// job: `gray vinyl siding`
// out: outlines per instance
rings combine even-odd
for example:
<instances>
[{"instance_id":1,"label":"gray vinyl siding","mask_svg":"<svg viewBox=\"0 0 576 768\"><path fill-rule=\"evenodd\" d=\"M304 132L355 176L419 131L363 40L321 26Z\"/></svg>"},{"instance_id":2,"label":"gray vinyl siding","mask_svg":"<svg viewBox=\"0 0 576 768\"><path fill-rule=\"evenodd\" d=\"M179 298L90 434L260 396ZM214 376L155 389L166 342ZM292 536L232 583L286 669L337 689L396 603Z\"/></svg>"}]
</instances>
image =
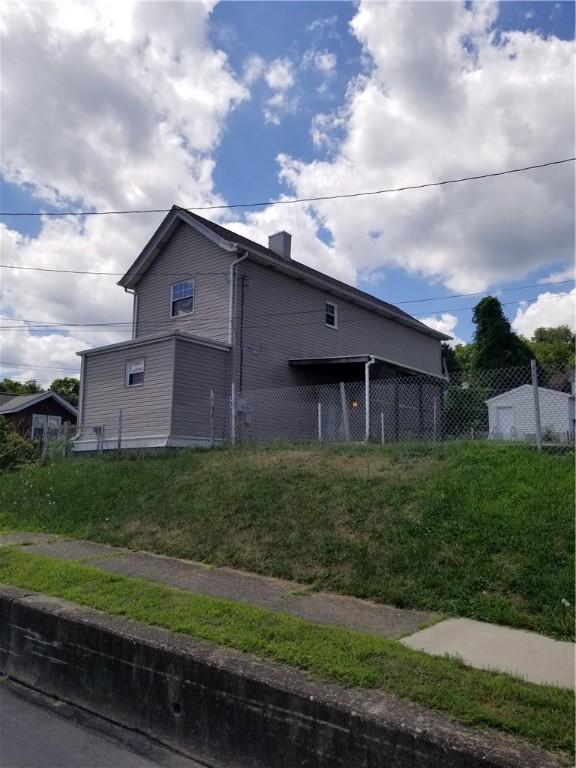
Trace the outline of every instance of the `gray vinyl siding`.
<instances>
[{"instance_id":1,"label":"gray vinyl siding","mask_svg":"<svg viewBox=\"0 0 576 768\"><path fill-rule=\"evenodd\" d=\"M211 408L210 391L214 391L214 439L222 439L227 436L229 417L229 396L228 387L229 351L196 344L179 339L176 341L173 401L173 413L171 434L176 437L198 437L205 438L210 436L211 422Z\"/></svg>"},{"instance_id":2,"label":"gray vinyl siding","mask_svg":"<svg viewBox=\"0 0 576 768\"><path fill-rule=\"evenodd\" d=\"M296 370L287 365L290 358L297 358L373 354L409 367L436 374L442 374L440 341L395 321L384 317L338 297L254 262L245 261L237 269L245 278L243 333L243 389L296 385L311 381L312 371ZM326 301L338 305L338 329L326 326L324 313ZM239 343L241 309L238 290L236 306L236 332L235 345ZM234 378L239 383L240 355L237 346L234 355Z\"/></svg>"},{"instance_id":3,"label":"gray vinyl siding","mask_svg":"<svg viewBox=\"0 0 576 768\"><path fill-rule=\"evenodd\" d=\"M229 269L234 257L188 225L181 223L165 246L137 285L137 311L135 337L147 336L170 330L180 330L221 342L228 342L229 296ZM195 284L194 313L171 319L170 288L172 284L192 278Z\"/></svg>"},{"instance_id":4,"label":"gray vinyl siding","mask_svg":"<svg viewBox=\"0 0 576 768\"><path fill-rule=\"evenodd\" d=\"M85 356L84 379L83 412L79 417L83 423L82 438L93 438L92 426L104 424L106 434L117 435L119 413L122 408L122 433L124 437L149 437L159 435L167 436L170 432L172 395L174 371L174 339L169 338L143 345L130 346ZM144 385L130 387L125 384L126 361L141 357L145 360Z\"/></svg>"}]
</instances>

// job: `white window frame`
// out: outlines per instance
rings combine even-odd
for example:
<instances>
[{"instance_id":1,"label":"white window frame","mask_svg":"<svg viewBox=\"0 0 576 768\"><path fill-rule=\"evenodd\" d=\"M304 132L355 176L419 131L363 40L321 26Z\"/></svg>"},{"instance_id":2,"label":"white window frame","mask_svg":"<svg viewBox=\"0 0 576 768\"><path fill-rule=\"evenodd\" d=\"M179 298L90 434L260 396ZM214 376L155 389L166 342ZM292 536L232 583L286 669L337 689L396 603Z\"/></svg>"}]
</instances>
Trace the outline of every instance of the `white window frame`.
<instances>
[{"instance_id":1,"label":"white window frame","mask_svg":"<svg viewBox=\"0 0 576 768\"><path fill-rule=\"evenodd\" d=\"M170 285L169 292L170 319L177 319L189 315L194 314L196 303L196 288L194 279L182 280ZM192 298L192 311L181 313L175 315L173 311L174 307L174 302L187 298ZM180 299L173 299L173 291L174 287L188 283L191 287L191 295L180 297Z\"/></svg>"},{"instance_id":2,"label":"white window frame","mask_svg":"<svg viewBox=\"0 0 576 768\"><path fill-rule=\"evenodd\" d=\"M331 301L325 301L325 323L326 327L337 330L338 328L338 305ZM328 311L328 305L334 308L333 316L334 318L334 324L328 323L327 319L329 314Z\"/></svg>"},{"instance_id":3,"label":"white window frame","mask_svg":"<svg viewBox=\"0 0 576 768\"><path fill-rule=\"evenodd\" d=\"M125 371L125 386L130 388L144 386L145 370L145 360L144 356L139 358L131 358L126 360ZM142 381L137 383L130 383L130 376L138 373L142 373ZM141 370L133 370L133 368L141 368Z\"/></svg>"}]
</instances>

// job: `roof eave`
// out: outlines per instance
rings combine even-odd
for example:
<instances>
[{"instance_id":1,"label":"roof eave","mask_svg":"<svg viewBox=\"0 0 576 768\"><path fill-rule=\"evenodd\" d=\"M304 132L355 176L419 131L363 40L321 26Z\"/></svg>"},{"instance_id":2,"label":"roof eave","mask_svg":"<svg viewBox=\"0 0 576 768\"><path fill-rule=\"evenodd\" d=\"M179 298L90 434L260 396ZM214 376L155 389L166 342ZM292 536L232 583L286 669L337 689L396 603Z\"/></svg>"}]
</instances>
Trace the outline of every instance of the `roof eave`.
<instances>
[{"instance_id":1,"label":"roof eave","mask_svg":"<svg viewBox=\"0 0 576 768\"><path fill-rule=\"evenodd\" d=\"M238 247L236 243L222 238L189 215L187 211L174 205L171 210L165 217L151 238L125 274L116 284L127 289L133 289L140 281L154 259L169 239L178 223L182 221L191 226L210 240L220 247L229 252L235 251Z\"/></svg>"}]
</instances>

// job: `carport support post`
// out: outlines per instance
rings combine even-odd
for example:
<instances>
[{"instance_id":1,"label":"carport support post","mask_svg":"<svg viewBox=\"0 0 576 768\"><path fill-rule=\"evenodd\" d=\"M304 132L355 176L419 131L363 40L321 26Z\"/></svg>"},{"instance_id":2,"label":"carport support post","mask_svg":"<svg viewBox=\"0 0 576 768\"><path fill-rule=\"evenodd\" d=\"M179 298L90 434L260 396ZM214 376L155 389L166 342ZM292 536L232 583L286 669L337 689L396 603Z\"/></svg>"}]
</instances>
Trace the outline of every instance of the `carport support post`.
<instances>
[{"instance_id":1,"label":"carport support post","mask_svg":"<svg viewBox=\"0 0 576 768\"><path fill-rule=\"evenodd\" d=\"M370 366L374 365L376 361L372 356L365 364L365 442L368 443L370 436Z\"/></svg>"},{"instance_id":2,"label":"carport support post","mask_svg":"<svg viewBox=\"0 0 576 768\"><path fill-rule=\"evenodd\" d=\"M542 445L541 422L540 416L539 395L537 365L536 360L532 359L531 362L531 374L533 390L534 411L537 449L540 453L542 450Z\"/></svg>"}]
</instances>

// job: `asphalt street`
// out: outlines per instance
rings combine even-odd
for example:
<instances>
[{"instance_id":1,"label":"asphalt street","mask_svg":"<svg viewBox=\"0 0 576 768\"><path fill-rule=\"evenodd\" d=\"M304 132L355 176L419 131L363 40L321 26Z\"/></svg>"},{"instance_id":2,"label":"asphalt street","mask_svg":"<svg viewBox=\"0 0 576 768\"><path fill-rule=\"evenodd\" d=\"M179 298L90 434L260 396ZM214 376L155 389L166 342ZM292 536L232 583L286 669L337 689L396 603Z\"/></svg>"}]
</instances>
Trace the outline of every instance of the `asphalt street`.
<instances>
[{"instance_id":1,"label":"asphalt street","mask_svg":"<svg viewBox=\"0 0 576 768\"><path fill-rule=\"evenodd\" d=\"M150 750L153 757L134 751L119 738L100 732L97 727L98 719L94 719L94 729L89 723L81 725L61 713L58 703L46 698L41 698L37 701L31 701L14 692L4 680L0 685L0 767L5 768L159 768L201 768L200 764L169 753L164 754L156 746ZM145 744L143 737L138 736L140 743Z\"/></svg>"}]
</instances>

